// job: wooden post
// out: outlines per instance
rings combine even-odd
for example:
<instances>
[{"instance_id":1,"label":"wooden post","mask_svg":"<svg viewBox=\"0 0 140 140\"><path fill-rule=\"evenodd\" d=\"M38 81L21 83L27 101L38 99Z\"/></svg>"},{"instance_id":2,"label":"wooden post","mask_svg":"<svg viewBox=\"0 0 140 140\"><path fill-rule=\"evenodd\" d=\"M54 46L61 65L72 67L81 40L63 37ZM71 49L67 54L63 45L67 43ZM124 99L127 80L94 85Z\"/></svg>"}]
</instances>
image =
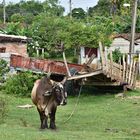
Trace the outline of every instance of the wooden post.
<instances>
[{"instance_id":1,"label":"wooden post","mask_svg":"<svg viewBox=\"0 0 140 140\"><path fill-rule=\"evenodd\" d=\"M104 55L105 63L106 70L107 74L109 70L108 66L109 68L107 56L108 54L107 55L107 50L105 46L105 50L103 51L104 53Z\"/></svg>"},{"instance_id":2,"label":"wooden post","mask_svg":"<svg viewBox=\"0 0 140 140\"><path fill-rule=\"evenodd\" d=\"M139 54L139 76L140 74L140 52Z\"/></svg>"},{"instance_id":3,"label":"wooden post","mask_svg":"<svg viewBox=\"0 0 140 140\"><path fill-rule=\"evenodd\" d=\"M44 59L44 48L42 48L42 56Z\"/></svg>"},{"instance_id":4,"label":"wooden post","mask_svg":"<svg viewBox=\"0 0 140 140\"><path fill-rule=\"evenodd\" d=\"M37 57L39 57L39 50L40 49L36 48L37 53Z\"/></svg>"},{"instance_id":5,"label":"wooden post","mask_svg":"<svg viewBox=\"0 0 140 140\"><path fill-rule=\"evenodd\" d=\"M136 27L137 13L137 6L138 0L133 0L133 5L132 18L131 31L131 36L130 47L129 51L130 55L130 62L132 59L132 53L134 53L134 48L135 44L134 46L135 38L135 33Z\"/></svg>"},{"instance_id":6,"label":"wooden post","mask_svg":"<svg viewBox=\"0 0 140 140\"><path fill-rule=\"evenodd\" d=\"M6 21L6 7L5 0L3 0L3 22L5 25Z\"/></svg>"},{"instance_id":7,"label":"wooden post","mask_svg":"<svg viewBox=\"0 0 140 140\"><path fill-rule=\"evenodd\" d=\"M129 73L128 80L128 84L130 84L132 77L132 70L133 64L133 60L132 58L130 65Z\"/></svg>"},{"instance_id":8,"label":"wooden post","mask_svg":"<svg viewBox=\"0 0 140 140\"><path fill-rule=\"evenodd\" d=\"M128 82L128 78L129 70L128 60L128 56L127 54L126 61L126 73L125 78L125 82Z\"/></svg>"},{"instance_id":9,"label":"wooden post","mask_svg":"<svg viewBox=\"0 0 140 140\"><path fill-rule=\"evenodd\" d=\"M138 73L138 63L136 61L135 71L134 75L133 88L135 88L136 84L137 77Z\"/></svg>"},{"instance_id":10,"label":"wooden post","mask_svg":"<svg viewBox=\"0 0 140 140\"><path fill-rule=\"evenodd\" d=\"M110 75L112 78L113 70L113 62L112 51L110 51Z\"/></svg>"},{"instance_id":11,"label":"wooden post","mask_svg":"<svg viewBox=\"0 0 140 140\"><path fill-rule=\"evenodd\" d=\"M125 80L126 67L125 58L125 54L123 54L123 73L122 82L126 81Z\"/></svg>"},{"instance_id":12,"label":"wooden post","mask_svg":"<svg viewBox=\"0 0 140 140\"><path fill-rule=\"evenodd\" d=\"M120 81L122 77L122 73L121 64L121 56L119 59L119 77Z\"/></svg>"},{"instance_id":13,"label":"wooden post","mask_svg":"<svg viewBox=\"0 0 140 140\"><path fill-rule=\"evenodd\" d=\"M65 55L65 52L63 50L63 56L64 62L67 72L68 76L71 77L71 76L67 63Z\"/></svg>"},{"instance_id":14,"label":"wooden post","mask_svg":"<svg viewBox=\"0 0 140 140\"><path fill-rule=\"evenodd\" d=\"M133 85L134 81L135 77L134 79L135 75L136 67L136 61L134 61L132 68L133 68L132 71L132 76L130 84L131 88Z\"/></svg>"},{"instance_id":15,"label":"wooden post","mask_svg":"<svg viewBox=\"0 0 140 140\"><path fill-rule=\"evenodd\" d=\"M105 59L103 51L103 47L101 42L99 42L99 46L101 57L102 67L104 71L105 68Z\"/></svg>"}]
</instances>

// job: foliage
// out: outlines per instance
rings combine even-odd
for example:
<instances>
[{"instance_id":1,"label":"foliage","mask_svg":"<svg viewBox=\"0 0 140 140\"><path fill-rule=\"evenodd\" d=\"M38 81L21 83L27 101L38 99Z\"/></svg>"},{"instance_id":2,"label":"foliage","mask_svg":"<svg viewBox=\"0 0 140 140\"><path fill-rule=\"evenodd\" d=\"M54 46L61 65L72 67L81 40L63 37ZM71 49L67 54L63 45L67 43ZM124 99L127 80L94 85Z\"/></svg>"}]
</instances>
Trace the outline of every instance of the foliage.
<instances>
[{"instance_id":1,"label":"foliage","mask_svg":"<svg viewBox=\"0 0 140 140\"><path fill-rule=\"evenodd\" d=\"M61 45L62 41L64 43L64 47L66 52L70 57L74 55L74 51L77 52L81 46L92 47L97 48L100 40L104 46L109 46L112 40L111 35L115 33L130 33L131 29L131 23L132 23L130 14L131 12L132 6L129 8L123 6L124 2L129 3L131 2L128 0L99 0L97 5L89 8L87 12L80 8L76 8L72 10L72 14L73 18L71 19L67 16L63 16L64 8L60 5L58 0L47 0L43 2L35 1L34 0L28 1L23 0L18 3L14 4L15 3L10 3L6 6L7 18L8 23L4 28L0 29L4 33L9 34L20 35L24 35L32 38L33 39L31 43L28 47L28 52L30 56L36 57L36 48L44 48L45 52L45 58L57 58L62 57L62 54L57 52L57 48ZM136 32L140 32L140 10L138 10L138 17L136 27ZM3 21L2 12L2 5L0 5L0 20Z\"/></svg>"},{"instance_id":2,"label":"foliage","mask_svg":"<svg viewBox=\"0 0 140 140\"><path fill-rule=\"evenodd\" d=\"M13 22L9 22L11 23L7 23L7 24L2 30L1 28L1 32L6 33L4 34L18 35L25 35L26 34L26 30L20 22L14 22L16 23Z\"/></svg>"},{"instance_id":3,"label":"foliage","mask_svg":"<svg viewBox=\"0 0 140 140\"><path fill-rule=\"evenodd\" d=\"M3 123L4 123L5 118L7 115L8 111L6 99L4 97L0 97L0 124Z\"/></svg>"},{"instance_id":4,"label":"foliage","mask_svg":"<svg viewBox=\"0 0 140 140\"><path fill-rule=\"evenodd\" d=\"M8 64L5 60L1 59L0 60L0 84L2 81L2 84L5 80L5 77L7 73L8 71L9 73L9 69L7 64Z\"/></svg>"},{"instance_id":5,"label":"foliage","mask_svg":"<svg viewBox=\"0 0 140 140\"><path fill-rule=\"evenodd\" d=\"M29 22L28 22L26 17L28 17L29 17L28 21L29 19L31 24L32 20L33 22L34 17L41 13L47 13L49 15L54 15L59 16L63 14L64 10L64 8L58 4L58 0L47 0L43 2L38 1L34 0L27 1L23 0L15 4L14 3L10 3L7 5L6 6L6 21L9 22L10 22L12 18L11 17L16 14L20 14L20 18L25 19L24 22L24 23L29 24ZM1 3L0 8L0 20L4 19L3 18L3 6ZM31 15L33 16L31 17L28 16Z\"/></svg>"},{"instance_id":6,"label":"foliage","mask_svg":"<svg viewBox=\"0 0 140 140\"><path fill-rule=\"evenodd\" d=\"M113 61L118 63L120 61L120 57L121 59L123 55L122 54L119 49L115 49L112 53Z\"/></svg>"},{"instance_id":7,"label":"foliage","mask_svg":"<svg viewBox=\"0 0 140 140\"><path fill-rule=\"evenodd\" d=\"M24 17L19 13L16 13L12 15L11 18L11 22L23 22L24 21Z\"/></svg>"},{"instance_id":8,"label":"foliage","mask_svg":"<svg viewBox=\"0 0 140 140\"><path fill-rule=\"evenodd\" d=\"M65 46L65 51L69 50L69 53L74 51L72 50L76 49L78 50L80 46L94 47L98 47L98 41L102 41L104 45L108 45L111 43L110 36L113 30L113 26L111 18L99 17L95 17L94 19L90 19L88 23L86 22L78 21L74 19L70 20L66 17L61 18L57 17L54 18L45 16L45 14L41 14L36 17L36 19L33 23L32 28L32 37L33 39L32 46L36 47L45 48L46 53L48 53L48 57L56 56L59 54L55 53L57 46L59 46L61 42L63 42ZM29 49L29 53L33 51ZM34 53L30 53L31 55ZM32 48L34 47L29 47Z\"/></svg>"},{"instance_id":9,"label":"foliage","mask_svg":"<svg viewBox=\"0 0 140 140\"><path fill-rule=\"evenodd\" d=\"M9 79L8 77L4 86L4 92L8 94L11 94L19 96L23 96L30 97L30 94L35 80L39 78L38 77L37 75L32 75L32 73L28 72L24 72L26 73L19 73L16 75L10 76Z\"/></svg>"},{"instance_id":10,"label":"foliage","mask_svg":"<svg viewBox=\"0 0 140 140\"><path fill-rule=\"evenodd\" d=\"M76 18L77 19L85 19L86 17L86 12L81 8L74 8L72 11L72 17Z\"/></svg>"},{"instance_id":11,"label":"foliage","mask_svg":"<svg viewBox=\"0 0 140 140\"><path fill-rule=\"evenodd\" d=\"M90 7L88 11L88 15L93 16L109 16L110 14L110 0L99 0L96 6L92 7Z\"/></svg>"},{"instance_id":12,"label":"foliage","mask_svg":"<svg viewBox=\"0 0 140 140\"><path fill-rule=\"evenodd\" d=\"M126 15L126 13L129 14L130 12L130 8L126 7L123 6L124 3L129 3L130 5L130 0L99 0L96 6L92 7L89 8L88 12L90 16L98 16L96 15L101 16L109 16L113 15L113 16L117 15L121 15L125 13Z\"/></svg>"}]
</instances>

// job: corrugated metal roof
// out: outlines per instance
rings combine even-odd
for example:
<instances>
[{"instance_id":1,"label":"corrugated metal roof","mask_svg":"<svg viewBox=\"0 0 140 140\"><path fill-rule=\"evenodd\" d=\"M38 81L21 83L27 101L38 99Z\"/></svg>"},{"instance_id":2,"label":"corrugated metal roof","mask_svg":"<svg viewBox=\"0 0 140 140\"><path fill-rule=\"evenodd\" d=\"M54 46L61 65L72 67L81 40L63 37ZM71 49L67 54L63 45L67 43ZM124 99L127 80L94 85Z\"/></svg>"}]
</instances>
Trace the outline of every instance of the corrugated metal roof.
<instances>
[{"instance_id":1,"label":"corrugated metal roof","mask_svg":"<svg viewBox=\"0 0 140 140\"><path fill-rule=\"evenodd\" d=\"M21 42L25 43L29 40L31 40L31 38L27 38L26 36L20 36L14 35L0 34L0 42Z\"/></svg>"},{"instance_id":2,"label":"corrugated metal roof","mask_svg":"<svg viewBox=\"0 0 140 140\"><path fill-rule=\"evenodd\" d=\"M113 35L113 39L118 38L123 38L130 41L131 39L131 34L129 33L124 33L120 34L117 34ZM135 36L135 40L140 39L140 33L136 33Z\"/></svg>"}]
</instances>

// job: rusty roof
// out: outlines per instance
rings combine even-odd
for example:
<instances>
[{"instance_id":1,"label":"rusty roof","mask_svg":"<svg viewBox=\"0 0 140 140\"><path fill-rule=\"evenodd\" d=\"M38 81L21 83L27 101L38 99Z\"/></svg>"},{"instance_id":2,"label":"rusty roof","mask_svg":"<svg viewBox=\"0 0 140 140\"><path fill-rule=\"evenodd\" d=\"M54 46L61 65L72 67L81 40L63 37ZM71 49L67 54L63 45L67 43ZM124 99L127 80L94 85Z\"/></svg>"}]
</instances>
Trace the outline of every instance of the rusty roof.
<instances>
[{"instance_id":1,"label":"rusty roof","mask_svg":"<svg viewBox=\"0 0 140 140\"><path fill-rule=\"evenodd\" d=\"M113 35L113 39L118 38L123 38L130 41L131 39L131 34L129 33L124 33L120 34L117 34ZM140 33L135 33L135 40L140 39Z\"/></svg>"},{"instance_id":2,"label":"rusty roof","mask_svg":"<svg viewBox=\"0 0 140 140\"><path fill-rule=\"evenodd\" d=\"M26 43L30 40L32 39L25 37L27 36L20 36L14 35L0 34L0 42L19 42Z\"/></svg>"}]
</instances>

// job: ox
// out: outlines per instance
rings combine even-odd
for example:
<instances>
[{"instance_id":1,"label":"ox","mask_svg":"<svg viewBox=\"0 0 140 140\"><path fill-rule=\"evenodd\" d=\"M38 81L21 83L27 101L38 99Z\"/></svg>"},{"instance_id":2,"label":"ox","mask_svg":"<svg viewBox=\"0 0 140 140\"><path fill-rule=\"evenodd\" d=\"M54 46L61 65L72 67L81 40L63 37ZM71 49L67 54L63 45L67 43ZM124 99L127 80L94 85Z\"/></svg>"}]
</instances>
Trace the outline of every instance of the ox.
<instances>
[{"instance_id":1,"label":"ox","mask_svg":"<svg viewBox=\"0 0 140 140\"><path fill-rule=\"evenodd\" d=\"M44 77L38 80L34 83L34 87L33 87L31 95L32 101L36 106L40 116L41 125L40 128L43 129L48 128L48 118L50 118L50 124L49 128L54 129L56 129L55 120L55 115L57 108L58 105L65 105L66 103L67 94L65 90L65 86L66 78L65 78L60 82L56 82L52 80L46 76L44 76Z\"/></svg>"}]
</instances>

